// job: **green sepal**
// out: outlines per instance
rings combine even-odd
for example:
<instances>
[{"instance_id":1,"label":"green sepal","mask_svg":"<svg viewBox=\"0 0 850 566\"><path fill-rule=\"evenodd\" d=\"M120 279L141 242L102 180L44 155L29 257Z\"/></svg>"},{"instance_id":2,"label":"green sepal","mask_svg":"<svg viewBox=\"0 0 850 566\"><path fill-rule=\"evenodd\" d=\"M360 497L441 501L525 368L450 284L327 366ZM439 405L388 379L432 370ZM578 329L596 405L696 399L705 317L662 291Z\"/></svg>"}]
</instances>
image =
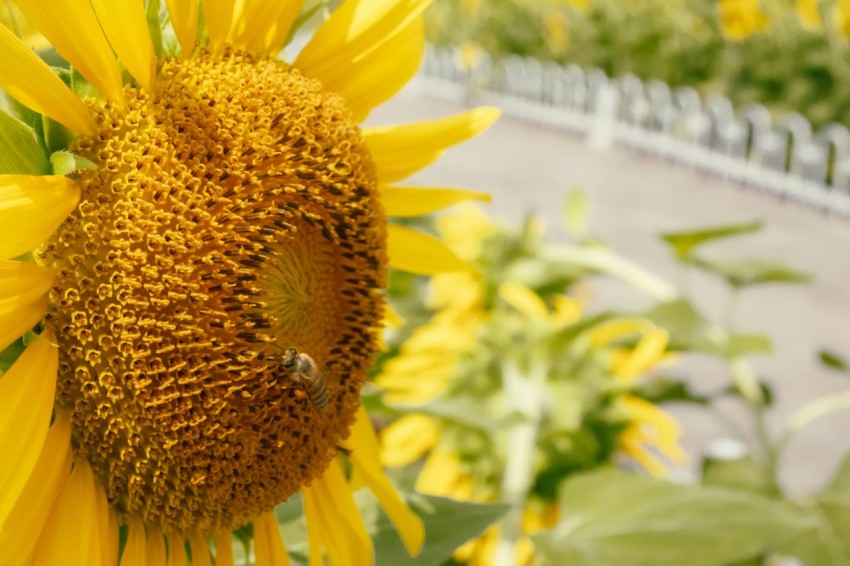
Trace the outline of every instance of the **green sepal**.
<instances>
[{"instance_id":1,"label":"green sepal","mask_svg":"<svg viewBox=\"0 0 850 566\"><path fill-rule=\"evenodd\" d=\"M79 170L97 170L97 165L91 161L81 156L65 151L58 151L51 154L50 159L53 174L64 176Z\"/></svg>"},{"instance_id":2,"label":"green sepal","mask_svg":"<svg viewBox=\"0 0 850 566\"><path fill-rule=\"evenodd\" d=\"M164 53L164 48L160 15L161 9L161 4L160 0L145 0L145 9L148 28L155 54L158 59L162 57Z\"/></svg>"},{"instance_id":3,"label":"green sepal","mask_svg":"<svg viewBox=\"0 0 850 566\"><path fill-rule=\"evenodd\" d=\"M47 158L39 141L37 132L23 121L6 112L0 111L0 174L15 174L42 175L48 172L49 166Z\"/></svg>"}]
</instances>

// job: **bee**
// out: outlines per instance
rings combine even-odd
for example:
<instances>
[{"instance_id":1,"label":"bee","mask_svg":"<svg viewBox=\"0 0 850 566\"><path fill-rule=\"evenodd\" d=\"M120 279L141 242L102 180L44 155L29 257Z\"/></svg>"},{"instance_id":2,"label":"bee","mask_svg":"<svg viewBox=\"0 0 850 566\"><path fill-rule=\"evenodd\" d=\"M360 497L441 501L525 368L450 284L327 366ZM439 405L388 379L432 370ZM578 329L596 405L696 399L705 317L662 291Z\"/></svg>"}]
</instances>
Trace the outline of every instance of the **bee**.
<instances>
[{"instance_id":1,"label":"bee","mask_svg":"<svg viewBox=\"0 0 850 566\"><path fill-rule=\"evenodd\" d=\"M329 404L329 396L325 379L317 363L306 353L299 353L295 348L290 348L283 353L280 359L280 367L288 372L292 380L303 388L313 408L322 412Z\"/></svg>"}]
</instances>

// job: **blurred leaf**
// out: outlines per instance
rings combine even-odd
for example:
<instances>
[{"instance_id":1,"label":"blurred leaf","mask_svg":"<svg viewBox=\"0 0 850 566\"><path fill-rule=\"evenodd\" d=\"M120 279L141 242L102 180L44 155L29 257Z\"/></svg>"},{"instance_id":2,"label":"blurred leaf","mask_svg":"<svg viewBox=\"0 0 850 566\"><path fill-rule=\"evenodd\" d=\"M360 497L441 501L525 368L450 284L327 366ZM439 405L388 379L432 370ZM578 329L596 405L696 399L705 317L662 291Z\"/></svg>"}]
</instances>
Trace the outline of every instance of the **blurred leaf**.
<instances>
[{"instance_id":1,"label":"blurred leaf","mask_svg":"<svg viewBox=\"0 0 850 566\"><path fill-rule=\"evenodd\" d=\"M448 560L459 546L478 536L507 512L509 506L505 504L483 504L459 501L451 499L420 494L415 494L408 497L407 501L411 508L422 520L425 526L426 537L422 552L415 558L411 558L399 537L395 528L382 511L377 522L368 528L373 538L375 550L375 564L398 566L439 566Z\"/></svg>"},{"instance_id":2,"label":"blurred leaf","mask_svg":"<svg viewBox=\"0 0 850 566\"><path fill-rule=\"evenodd\" d=\"M749 354L766 353L772 352L773 348L771 339L767 336L760 334L750 334L739 333L730 335L726 340L721 349L722 355L728 358L736 357Z\"/></svg>"},{"instance_id":3,"label":"blurred leaf","mask_svg":"<svg viewBox=\"0 0 850 566\"><path fill-rule=\"evenodd\" d=\"M684 232L665 233L661 234L661 238L670 245L678 261L688 263L692 262L692 253L698 246L715 240L758 231L762 228L762 222L751 222L753 223L717 227Z\"/></svg>"},{"instance_id":4,"label":"blurred leaf","mask_svg":"<svg viewBox=\"0 0 850 566\"><path fill-rule=\"evenodd\" d=\"M24 122L1 110L0 111L0 174L17 174L40 175L46 173L48 169L48 163L34 130Z\"/></svg>"},{"instance_id":5,"label":"blurred leaf","mask_svg":"<svg viewBox=\"0 0 850 566\"><path fill-rule=\"evenodd\" d=\"M709 260L698 258L693 258L694 264L724 279L730 286L738 288L775 283L808 283L811 279L808 274L794 270L782 264L770 260L756 259Z\"/></svg>"},{"instance_id":6,"label":"blurred leaf","mask_svg":"<svg viewBox=\"0 0 850 566\"><path fill-rule=\"evenodd\" d=\"M774 400L773 387L761 380L758 384L760 391L760 398L766 408L773 405ZM742 398L746 401L748 401L735 384L731 384L720 393Z\"/></svg>"},{"instance_id":7,"label":"blurred leaf","mask_svg":"<svg viewBox=\"0 0 850 566\"><path fill-rule=\"evenodd\" d=\"M848 367L847 362L841 357L833 352L825 350L821 350L819 353L819 359L823 365L832 369L843 372L848 372Z\"/></svg>"},{"instance_id":8,"label":"blurred leaf","mask_svg":"<svg viewBox=\"0 0 850 566\"><path fill-rule=\"evenodd\" d=\"M535 547L554 563L575 566L611 566L627 564L631 566L713 566L748 559L812 527L812 520L776 501L742 491L695 485L675 484L654 478L607 470L577 477L567 482L561 493L561 523L554 531L534 537Z\"/></svg>"},{"instance_id":9,"label":"blurred leaf","mask_svg":"<svg viewBox=\"0 0 850 566\"><path fill-rule=\"evenodd\" d=\"M568 232L575 238L581 240L586 238L590 212L590 203L585 190L581 188L574 188L568 193L564 207L564 221Z\"/></svg>"},{"instance_id":10,"label":"blurred leaf","mask_svg":"<svg viewBox=\"0 0 850 566\"><path fill-rule=\"evenodd\" d=\"M689 350L694 349L694 345L705 341L705 335L708 330L708 324L704 317L695 309L691 303L684 299L676 300L658 303L645 313L648 318L658 325L666 329L670 334L670 342L669 349L674 350Z\"/></svg>"},{"instance_id":11,"label":"blurred leaf","mask_svg":"<svg viewBox=\"0 0 850 566\"><path fill-rule=\"evenodd\" d=\"M748 492L773 497L777 496L768 466L764 463L755 461L750 455L738 458L728 459L707 457L702 462L702 481L704 485L742 490Z\"/></svg>"},{"instance_id":12,"label":"blurred leaf","mask_svg":"<svg viewBox=\"0 0 850 566\"><path fill-rule=\"evenodd\" d=\"M680 380L667 377L657 377L644 384L635 392L638 396L654 404L660 404L674 402L692 403L702 405L706 405L711 401L708 397L696 394L690 391L688 384Z\"/></svg>"}]
</instances>

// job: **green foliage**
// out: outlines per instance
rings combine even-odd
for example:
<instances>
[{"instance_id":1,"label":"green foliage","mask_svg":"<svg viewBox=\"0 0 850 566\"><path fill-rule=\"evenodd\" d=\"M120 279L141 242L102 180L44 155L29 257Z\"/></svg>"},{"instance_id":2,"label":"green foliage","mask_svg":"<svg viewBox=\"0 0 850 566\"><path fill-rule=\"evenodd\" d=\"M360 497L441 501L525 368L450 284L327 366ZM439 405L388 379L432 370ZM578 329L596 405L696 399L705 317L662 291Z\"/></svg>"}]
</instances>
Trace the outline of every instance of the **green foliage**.
<instances>
[{"instance_id":1,"label":"green foliage","mask_svg":"<svg viewBox=\"0 0 850 566\"><path fill-rule=\"evenodd\" d=\"M798 536L813 526L811 519L794 512L778 501L740 490L698 485L687 485L611 470L606 470L575 477L566 483L561 493L561 526L546 534L534 538L537 548L554 564L601 566L627 564L634 566L680 565L713 566L748 559L792 537Z\"/></svg>"},{"instance_id":2,"label":"green foliage","mask_svg":"<svg viewBox=\"0 0 850 566\"><path fill-rule=\"evenodd\" d=\"M38 175L46 173L48 169L48 161L40 144L36 132L24 122L0 109L0 174L19 174Z\"/></svg>"},{"instance_id":3,"label":"green foliage","mask_svg":"<svg viewBox=\"0 0 850 566\"><path fill-rule=\"evenodd\" d=\"M89 160L81 156L65 151L57 151L50 155L50 161L53 175L66 175L82 169L94 170L98 167Z\"/></svg>"},{"instance_id":4,"label":"green foliage","mask_svg":"<svg viewBox=\"0 0 850 566\"><path fill-rule=\"evenodd\" d=\"M810 275L794 270L778 262L760 259L741 259L709 260L696 258L695 262L699 267L717 275L724 279L730 286L739 289L747 287L772 283L806 283L810 281Z\"/></svg>"},{"instance_id":5,"label":"green foliage","mask_svg":"<svg viewBox=\"0 0 850 566\"><path fill-rule=\"evenodd\" d=\"M690 263L694 261L693 251L702 245L722 239L760 231L762 227L762 222L754 222L750 223L724 226L679 232L661 234L661 238L671 247L677 260L684 263Z\"/></svg>"},{"instance_id":6,"label":"green foliage","mask_svg":"<svg viewBox=\"0 0 850 566\"><path fill-rule=\"evenodd\" d=\"M826 350L819 351L819 358L822 364L825 366L840 372L847 372L849 368L845 359L836 353Z\"/></svg>"}]
</instances>

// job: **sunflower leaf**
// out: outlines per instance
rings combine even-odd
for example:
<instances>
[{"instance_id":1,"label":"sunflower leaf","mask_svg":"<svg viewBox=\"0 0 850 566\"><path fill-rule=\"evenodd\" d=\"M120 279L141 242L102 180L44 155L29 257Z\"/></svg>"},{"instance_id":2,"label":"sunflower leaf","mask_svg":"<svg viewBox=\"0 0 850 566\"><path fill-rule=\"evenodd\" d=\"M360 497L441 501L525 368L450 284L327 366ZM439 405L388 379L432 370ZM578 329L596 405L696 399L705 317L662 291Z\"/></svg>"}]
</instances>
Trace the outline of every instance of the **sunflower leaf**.
<instances>
[{"instance_id":1,"label":"sunflower leaf","mask_svg":"<svg viewBox=\"0 0 850 566\"><path fill-rule=\"evenodd\" d=\"M35 131L24 122L3 111L0 111L0 174L21 174L38 175L45 174L48 170L48 161L40 145Z\"/></svg>"},{"instance_id":2,"label":"sunflower leaf","mask_svg":"<svg viewBox=\"0 0 850 566\"><path fill-rule=\"evenodd\" d=\"M378 519L369 529L373 539L375 551L375 564L390 564L394 566L438 566L445 563L459 546L483 533L486 528L502 517L508 509L508 504L480 504L420 494L408 496L408 503L413 511L422 519L426 532L426 539L420 554L414 558L409 555L394 527L384 513L380 513Z\"/></svg>"},{"instance_id":3,"label":"sunflower leaf","mask_svg":"<svg viewBox=\"0 0 850 566\"><path fill-rule=\"evenodd\" d=\"M671 247L678 261L689 264L692 260L692 252L701 245L715 240L758 231L762 228L762 222L753 222L748 224L733 225L702 229L684 232L668 233L661 234L661 238Z\"/></svg>"},{"instance_id":4,"label":"sunflower leaf","mask_svg":"<svg viewBox=\"0 0 850 566\"><path fill-rule=\"evenodd\" d=\"M791 508L784 502L739 490L693 485L685 485L614 470L604 470L575 477L567 482L561 492L561 516L559 526L552 531L533 537L535 547L554 563L575 565L626 564L636 565L685 564L692 566L712 566L746 560L782 542L809 532L815 525L811 518Z\"/></svg>"}]
</instances>

